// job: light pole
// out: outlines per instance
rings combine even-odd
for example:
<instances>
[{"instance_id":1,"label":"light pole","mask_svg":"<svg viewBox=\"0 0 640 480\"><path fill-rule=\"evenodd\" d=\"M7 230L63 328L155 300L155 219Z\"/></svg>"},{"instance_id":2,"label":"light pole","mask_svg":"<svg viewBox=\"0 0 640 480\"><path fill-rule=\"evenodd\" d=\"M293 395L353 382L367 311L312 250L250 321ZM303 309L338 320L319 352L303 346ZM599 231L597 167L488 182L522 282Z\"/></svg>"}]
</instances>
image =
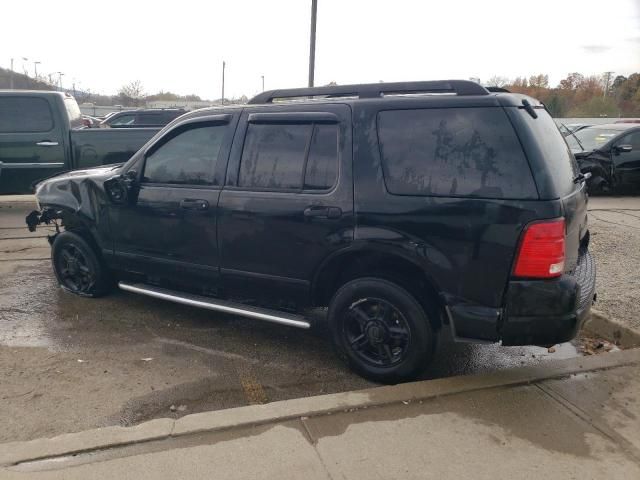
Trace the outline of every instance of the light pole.
<instances>
[{"instance_id":1,"label":"light pole","mask_svg":"<svg viewBox=\"0 0 640 480\"><path fill-rule=\"evenodd\" d=\"M264 75L261 76L262 82L262 91L263 93L265 89L264 84Z\"/></svg>"},{"instance_id":2,"label":"light pole","mask_svg":"<svg viewBox=\"0 0 640 480\"><path fill-rule=\"evenodd\" d=\"M223 59L222 66L222 89L221 104L224 105L224 100L225 80L225 73L226 63Z\"/></svg>"},{"instance_id":3,"label":"light pole","mask_svg":"<svg viewBox=\"0 0 640 480\"><path fill-rule=\"evenodd\" d=\"M26 67L25 66L25 62L28 62L29 59L25 57L22 57L23 62L22 65L22 69L25 75L28 75L28 71Z\"/></svg>"},{"instance_id":4,"label":"light pole","mask_svg":"<svg viewBox=\"0 0 640 480\"><path fill-rule=\"evenodd\" d=\"M39 61L34 61L34 77L37 81L38 79L37 65L42 63Z\"/></svg>"},{"instance_id":5,"label":"light pole","mask_svg":"<svg viewBox=\"0 0 640 480\"><path fill-rule=\"evenodd\" d=\"M313 88L314 84L315 57L316 31L317 7L317 0L312 0L311 13L310 40L309 68L309 73L308 86Z\"/></svg>"},{"instance_id":6,"label":"light pole","mask_svg":"<svg viewBox=\"0 0 640 480\"><path fill-rule=\"evenodd\" d=\"M58 80L60 90L62 90L62 76L66 75L62 72L54 72L57 73L59 75L59 79Z\"/></svg>"},{"instance_id":7,"label":"light pole","mask_svg":"<svg viewBox=\"0 0 640 480\"><path fill-rule=\"evenodd\" d=\"M11 65L10 84L10 89L14 89L14 70L13 72L14 64L14 58L11 58Z\"/></svg>"}]
</instances>

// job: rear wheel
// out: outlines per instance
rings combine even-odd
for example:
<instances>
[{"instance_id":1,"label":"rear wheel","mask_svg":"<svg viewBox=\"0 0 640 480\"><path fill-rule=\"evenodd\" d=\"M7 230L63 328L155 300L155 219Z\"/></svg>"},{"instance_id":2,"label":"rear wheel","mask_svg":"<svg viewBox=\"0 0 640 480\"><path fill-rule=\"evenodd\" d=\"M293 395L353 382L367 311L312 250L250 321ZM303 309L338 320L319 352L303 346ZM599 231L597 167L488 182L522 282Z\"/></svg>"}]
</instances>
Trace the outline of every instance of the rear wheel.
<instances>
[{"instance_id":1,"label":"rear wheel","mask_svg":"<svg viewBox=\"0 0 640 480\"><path fill-rule=\"evenodd\" d=\"M351 281L341 287L332 299L329 309L329 321L333 339L339 354L351 368L364 377L382 383L394 383L413 379L426 367L433 355L435 341L432 325L424 309L413 296L400 286L386 280L375 278L363 278Z\"/></svg>"},{"instance_id":2,"label":"rear wheel","mask_svg":"<svg viewBox=\"0 0 640 480\"><path fill-rule=\"evenodd\" d=\"M110 273L91 245L78 234L71 231L65 231L56 236L52 249L52 261L55 275L62 288L75 294L83 296L96 297L103 295L109 291L112 285Z\"/></svg>"}]
</instances>

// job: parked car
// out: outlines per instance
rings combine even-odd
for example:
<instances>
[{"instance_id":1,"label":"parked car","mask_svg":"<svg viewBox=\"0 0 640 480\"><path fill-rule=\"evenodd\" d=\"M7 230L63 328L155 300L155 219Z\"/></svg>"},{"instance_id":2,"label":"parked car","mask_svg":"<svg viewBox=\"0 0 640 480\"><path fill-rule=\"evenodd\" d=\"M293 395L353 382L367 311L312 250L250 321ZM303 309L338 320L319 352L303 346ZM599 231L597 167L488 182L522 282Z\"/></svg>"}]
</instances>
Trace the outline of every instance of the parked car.
<instances>
[{"instance_id":1,"label":"parked car","mask_svg":"<svg viewBox=\"0 0 640 480\"><path fill-rule=\"evenodd\" d=\"M31 193L33 184L39 180L64 171L126 161L147 141L157 132L160 128L125 131L112 131L83 128L82 116L74 97L60 92L38 91L0 90L0 194L17 193Z\"/></svg>"},{"instance_id":2,"label":"parked car","mask_svg":"<svg viewBox=\"0 0 640 480\"><path fill-rule=\"evenodd\" d=\"M640 124L630 123L617 123L592 126L565 137L577 159L580 170L584 175L589 174L588 185L590 192L608 191L619 188L640 188Z\"/></svg>"},{"instance_id":3,"label":"parked car","mask_svg":"<svg viewBox=\"0 0 640 480\"><path fill-rule=\"evenodd\" d=\"M339 354L357 373L381 383L413 379L432 359L440 330L448 327L456 340L546 346L572 339L589 313L594 294L595 266L589 251L586 187L565 141L541 103L524 95L490 92L474 82L442 81L337 86L264 92L243 106L202 109L177 118L120 168L100 168L58 176L39 183L36 194L40 207L25 219L32 230L40 223L57 222L65 228L51 238L53 268L63 289L91 298L107 293L117 280L120 289L156 298L300 328L310 328L309 307L327 307L327 321Z\"/></svg>"},{"instance_id":4,"label":"parked car","mask_svg":"<svg viewBox=\"0 0 640 480\"><path fill-rule=\"evenodd\" d=\"M141 109L139 110L131 110L118 112L110 116L99 125L104 128L129 128L152 127L161 127L166 125L176 118L187 112L183 109Z\"/></svg>"}]
</instances>

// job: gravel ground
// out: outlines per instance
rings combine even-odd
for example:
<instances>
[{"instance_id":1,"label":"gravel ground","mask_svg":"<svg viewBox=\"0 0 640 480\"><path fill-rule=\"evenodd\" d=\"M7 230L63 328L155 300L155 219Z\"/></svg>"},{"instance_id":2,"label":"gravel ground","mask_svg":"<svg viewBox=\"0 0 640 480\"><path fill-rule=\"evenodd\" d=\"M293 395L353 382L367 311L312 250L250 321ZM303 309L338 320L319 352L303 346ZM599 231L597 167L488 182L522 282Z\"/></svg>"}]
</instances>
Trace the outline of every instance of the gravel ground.
<instances>
[{"instance_id":1,"label":"gravel ground","mask_svg":"<svg viewBox=\"0 0 640 480\"><path fill-rule=\"evenodd\" d=\"M630 197L595 197L590 199L589 212L590 230L592 235L590 248L595 257L597 265L597 301L594 307L613 319L633 328L640 330L640 309L638 305L640 298L640 195Z\"/></svg>"}]
</instances>

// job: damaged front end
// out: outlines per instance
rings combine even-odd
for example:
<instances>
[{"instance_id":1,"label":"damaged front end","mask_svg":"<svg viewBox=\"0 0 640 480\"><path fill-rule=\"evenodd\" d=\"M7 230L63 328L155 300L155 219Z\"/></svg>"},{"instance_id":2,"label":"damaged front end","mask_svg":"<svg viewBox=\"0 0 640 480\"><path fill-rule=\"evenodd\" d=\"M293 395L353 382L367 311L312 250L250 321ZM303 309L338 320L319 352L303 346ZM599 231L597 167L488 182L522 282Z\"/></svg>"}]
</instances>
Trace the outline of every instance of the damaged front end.
<instances>
[{"instance_id":1,"label":"damaged front end","mask_svg":"<svg viewBox=\"0 0 640 480\"><path fill-rule=\"evenodd\" d=\"M60 232L60 225L58 220L62 220L63 214L62 210L51 208L45 208L42 210L35 210L29 213L25 219L29 232L35 232L38 225L42 224L49 225L54 224L56 232L54 235L48 235L47 238L50 244L52 244L56 237Z\"/></svg>"},{"instance_id":2,"label":"damaged front end","mask_svg":"<svg viewBox=\"0 0 640 480\"><path fill-rule=\"evenodd\" d=\"M60 230L80 229L88 231L99 245L103 239L108 239L108 224L107 205L109 201L105 189L105 183L120 171L121 166L117 165L70 172L56 176L40 182L36 187L36 197L39 209L33 211L24 219L30 232L35 231L39 225L55 225L55 233L47 237L52 244Z\"/></svg>"}]
</instances>

